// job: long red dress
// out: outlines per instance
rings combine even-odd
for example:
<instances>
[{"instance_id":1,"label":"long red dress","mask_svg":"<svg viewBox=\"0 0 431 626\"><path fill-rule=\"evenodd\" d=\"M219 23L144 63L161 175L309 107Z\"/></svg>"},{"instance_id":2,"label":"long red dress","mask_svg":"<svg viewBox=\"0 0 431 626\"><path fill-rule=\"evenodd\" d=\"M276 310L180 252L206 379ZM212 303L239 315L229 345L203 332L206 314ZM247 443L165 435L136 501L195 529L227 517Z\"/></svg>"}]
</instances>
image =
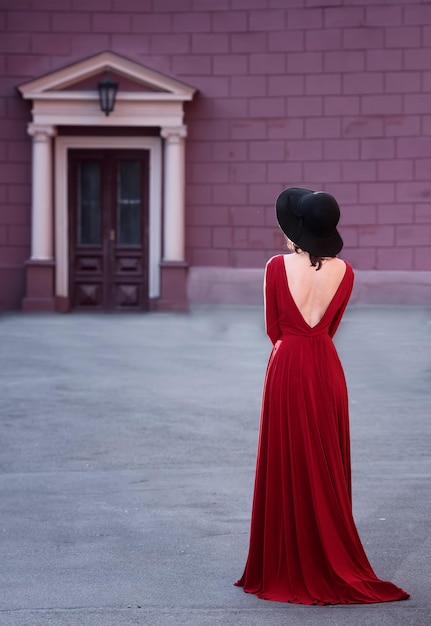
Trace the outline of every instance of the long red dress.
<instances>
[{"instance_id":1,"label":"long red dress","mask_svg":"<svg viewBox=\"0 0 431 626\"><path fill-rule=\"evenodd\" d=\"M320 322L314 327L309 326L296 305L289 290L283 254L269 260L266 272L265 298L266 326L273 348L269 361L264 386L248 559L243 576L235 584L263 599L304 604L339 604L384 602L409 598L407 593L390 582L379 580L373 571L362 546L352 515L350 444L347 389L342 367L332 340L348 302L353 287L353 270L347 262L344 277Z\"/></svg>"}]
</instances>

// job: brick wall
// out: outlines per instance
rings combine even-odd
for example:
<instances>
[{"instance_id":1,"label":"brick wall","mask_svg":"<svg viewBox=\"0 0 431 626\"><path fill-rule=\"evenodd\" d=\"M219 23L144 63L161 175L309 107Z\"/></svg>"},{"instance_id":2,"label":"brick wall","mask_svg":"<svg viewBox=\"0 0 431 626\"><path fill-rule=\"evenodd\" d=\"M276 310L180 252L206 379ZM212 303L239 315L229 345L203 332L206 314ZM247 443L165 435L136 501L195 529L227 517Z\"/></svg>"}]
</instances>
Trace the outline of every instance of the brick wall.
<instances>
[{"instance_id":1,"label":"brick wall","mask_svg":"<svg viewBox=\"0 0 431 626\"><path fill-rule=\"evenodd\" d=\"M418 1L350 0L229 0L0 0L0 268L13 268L18 272L29 255L30 179L31 144L25 130L31 108L16 94L16 85L106 49L111 50L188 83L200 90L194 101L186 107L187 139L187 233L188 261L193 265L228 265L234 267L259 267L282 246L282 239L274 223L274 199L282 188L294 184L333 192L342 207L341 231L346 243L343 255L359 269L431 270L431 137L431 3Z\"/></svg>"},{"instance_id":2,"label":"brick wall","mask_svg":"<svg viewBox=\"0 0 431 626\"><path fill-rule=\"evenodd\" d=\"M194 265L223 264L234 266L259 266L283 244L274 226L274 198L283 187L296 184L329 191L338 198L342 207L341 229L345 242L344 255L359 269L431 269L431 223L430 192L431 141L426 130L430 125L431 43L431 5L415 2L341 1L245 2L231 0L228 10L213 11L211 31L207 14L202 14L201 27L208 30L209 43L201 35L191 35L191 53L174 60L175 75L199 88L201 96L190 107L189 181L188 192L190 258ZM201 51L200 64L196 67L194 54Z\"/></svg>"}]
</instances>

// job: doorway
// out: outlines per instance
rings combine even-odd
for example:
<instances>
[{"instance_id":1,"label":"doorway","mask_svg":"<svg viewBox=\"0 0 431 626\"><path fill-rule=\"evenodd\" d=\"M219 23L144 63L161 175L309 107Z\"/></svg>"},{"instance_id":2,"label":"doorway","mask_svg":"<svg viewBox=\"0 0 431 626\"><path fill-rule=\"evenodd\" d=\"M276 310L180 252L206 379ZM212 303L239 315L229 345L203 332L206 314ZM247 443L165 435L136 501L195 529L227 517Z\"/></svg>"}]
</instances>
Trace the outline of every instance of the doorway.
<instances>
[{"instance_id":1,"label":"doorway","mask_svg":"<svg viewBox=\"0 0 431 626\"><path fill-rule=\"evenodd\" d=\"M149 272L148 235L149 213L149 150L70 150L68 162L69 170L69 291L72 308L76 310L119 311L140 311L148 309L149 300L148 277Z\"/></svg>"}]
</instances>

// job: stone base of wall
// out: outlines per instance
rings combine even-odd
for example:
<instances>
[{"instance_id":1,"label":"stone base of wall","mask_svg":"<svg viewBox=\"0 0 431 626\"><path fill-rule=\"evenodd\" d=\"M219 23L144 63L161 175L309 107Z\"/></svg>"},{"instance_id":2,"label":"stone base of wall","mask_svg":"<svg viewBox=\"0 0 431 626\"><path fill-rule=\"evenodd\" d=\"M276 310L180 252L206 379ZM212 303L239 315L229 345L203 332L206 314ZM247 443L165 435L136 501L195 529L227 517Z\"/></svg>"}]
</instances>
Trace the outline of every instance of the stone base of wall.
<instances>
[{"instance_id":1,"label":"stone base of wall","mask_svg":"<svg viewBox=\"0 0 431 626\"><path fill-rule=\"evenodd\" d=\"M189 304L240 304L261 305L263 301L263 269L243 269L216 267L190 267L188 274L188 294ZM355 270L355 282L351 300L351 304L426 304L431 305L431 272L419 271L373 271Z\"/></svg>"},{"instance_id":2,"label":"stone base of wall","mask_svg":"<svg viewBox=\"0 0 431 626\"><path fill-rule=\"evenodd\" d=\"M0 311L20 310L23 293L25 288L25 272L23 266L11 266L9 267L0 267Z\"/></svg>"},{"instance_id":3,"label":"stone base of wall","mask_svg":"<svg viewBox=\"0 0 431 626\"><path fill-rule=\"evenodd\" d=\"M355 270L355 282L351 300L353 304L408 304L431 305L431 272L427 271L381 271L377 270L373 271L365 271Z\"/></svg>"}]
</instances>

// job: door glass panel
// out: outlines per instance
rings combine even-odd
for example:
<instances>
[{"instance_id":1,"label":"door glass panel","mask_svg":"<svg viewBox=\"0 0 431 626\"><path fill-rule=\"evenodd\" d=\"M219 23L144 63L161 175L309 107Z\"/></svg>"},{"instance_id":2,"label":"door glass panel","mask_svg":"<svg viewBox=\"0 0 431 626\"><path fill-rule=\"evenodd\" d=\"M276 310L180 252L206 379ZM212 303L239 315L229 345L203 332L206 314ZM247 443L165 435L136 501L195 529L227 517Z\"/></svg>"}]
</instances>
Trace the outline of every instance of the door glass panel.
<instances>
[{"instance_id":1,"label":"door glass panel","mask_svg":"<svg viewBox=\"0 0 431 626\"><path fill-rule=\"evenodd\" d=\"M78 245L99 245L101 242L101 225L100 180L101 174L99 161L80 161L78 169Z\"/></svg>"},{"instance_id":2,"label":"door glass panel","mask_svg":"<svg viewBox=\"0 0 431 626\"><path fill-rule=\"evenodd\" d=\"M140 161L129 161L118 161L117 180L117 244L125 246L141 245L141 165Z\"/></svg>"}]
</instances>

